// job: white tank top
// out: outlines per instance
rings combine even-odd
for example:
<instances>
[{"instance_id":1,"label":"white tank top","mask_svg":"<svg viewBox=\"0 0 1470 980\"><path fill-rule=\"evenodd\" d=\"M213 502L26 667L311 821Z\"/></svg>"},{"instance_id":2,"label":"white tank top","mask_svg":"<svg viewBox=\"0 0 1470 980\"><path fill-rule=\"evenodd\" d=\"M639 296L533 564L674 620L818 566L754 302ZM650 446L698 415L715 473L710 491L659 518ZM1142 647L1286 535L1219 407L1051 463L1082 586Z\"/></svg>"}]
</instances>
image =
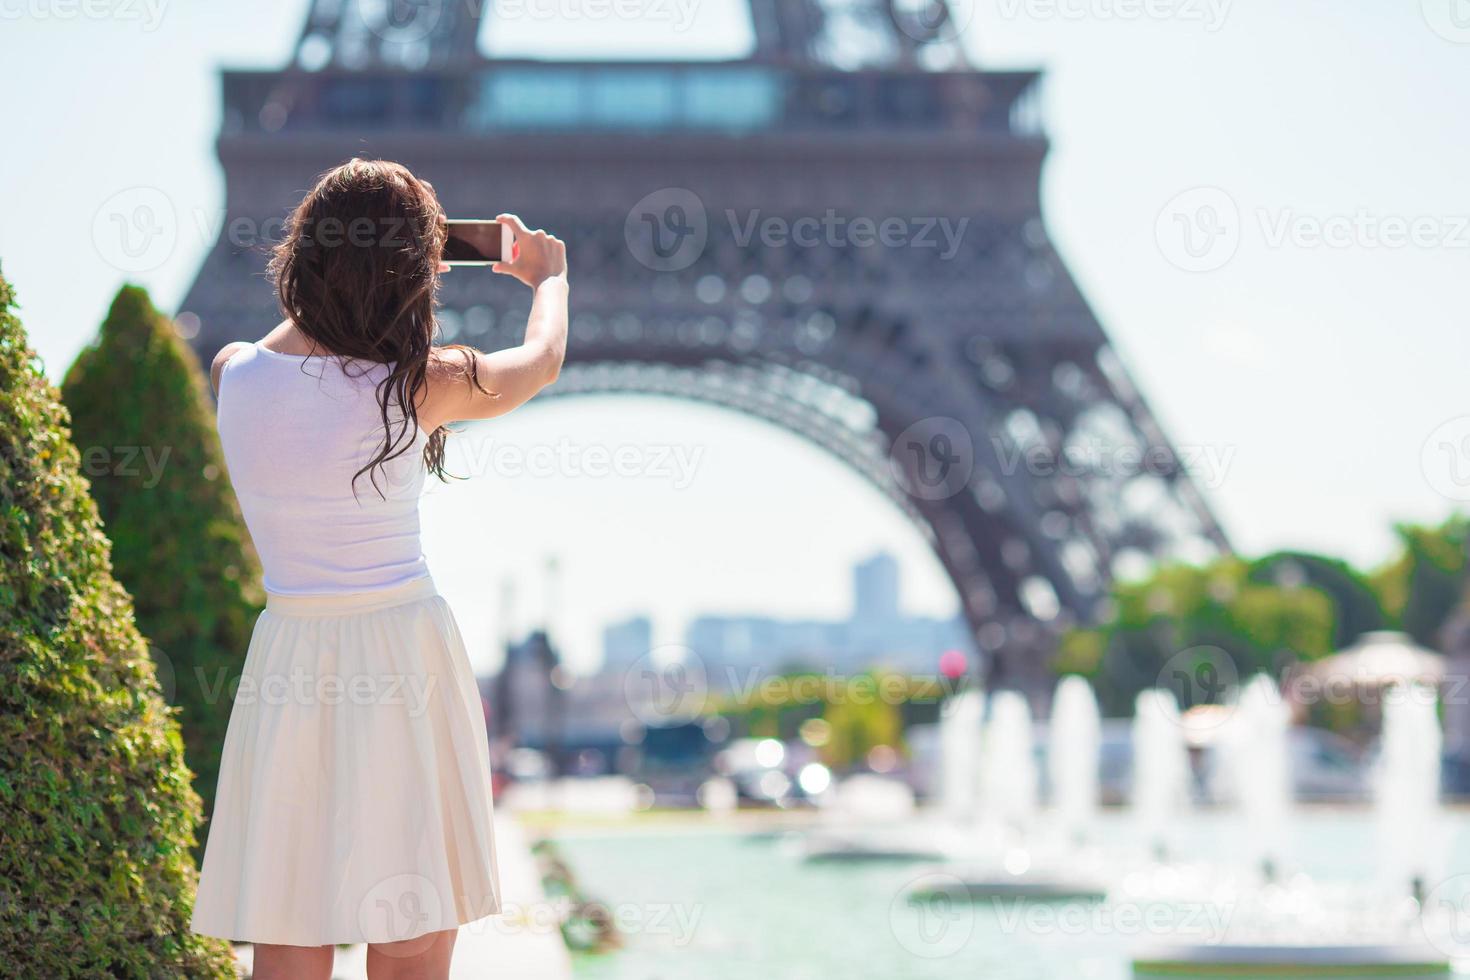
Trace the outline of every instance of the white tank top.
<instances>
[{"instance_id":1,"label":"white tank top","mask_svg":"<svg viewBox=\"0 0 1470 980\"><path fill-rule=\"evenodd\" d=\"M421 546L418 505L425 478L422 454L427 436L418 428L407 451L377 471L376 489L368 472L354 480L354 475L375 456L384 434L375 387L387 373L387 365L274 352L258 343L231 356L221 375L217 422L230 477L263 567L266 590L281 595L347 594L392 587L429 575Z\"/></svg>"}]
</instances>

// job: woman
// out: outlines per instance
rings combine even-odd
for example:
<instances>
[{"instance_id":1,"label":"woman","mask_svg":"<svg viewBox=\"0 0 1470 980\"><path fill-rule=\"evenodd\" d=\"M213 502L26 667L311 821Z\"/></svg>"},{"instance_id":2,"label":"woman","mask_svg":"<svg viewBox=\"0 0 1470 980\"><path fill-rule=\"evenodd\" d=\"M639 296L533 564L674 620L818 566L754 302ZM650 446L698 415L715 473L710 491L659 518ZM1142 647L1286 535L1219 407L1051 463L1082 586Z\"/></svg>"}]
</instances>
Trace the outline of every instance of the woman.
<instances>
[{"instance_id":1,"label":"woman","mask_svg":"<svg viewBox=\"0 0 1470 980\"><path fill-rule=\"evenodd\" d=\"M556 379L565 354L568 289L563 243L507 214L517 244L511 260L492 266L535 290L523 345L493 353L434 345L434 311L446 222L430 185L395 163L353 160L325 174L295 210L270 265L285 320L258 343L230 343L214 360L211 375L219 400L218 424L229 472L265 572L268 605L255 626L230 720L192 927L200 933L253 943L256 980L328 980L335 944L367 942L370 980L447 976L457 926L499 911L485 726L476 685L453 617L435 589L420 548L418 500L427 473L443 477L447 423L498 416L520 405Z\"/></svg>"}]
</instances>

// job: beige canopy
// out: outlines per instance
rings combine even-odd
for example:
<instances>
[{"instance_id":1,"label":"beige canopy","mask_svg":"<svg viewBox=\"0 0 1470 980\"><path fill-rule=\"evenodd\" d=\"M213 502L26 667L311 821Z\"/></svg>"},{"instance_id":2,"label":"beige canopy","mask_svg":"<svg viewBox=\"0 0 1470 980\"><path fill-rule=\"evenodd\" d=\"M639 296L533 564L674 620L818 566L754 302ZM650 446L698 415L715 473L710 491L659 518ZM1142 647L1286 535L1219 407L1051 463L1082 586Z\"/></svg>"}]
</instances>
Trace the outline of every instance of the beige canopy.
<instances>
[{"instance_id":1,"label":"beige canopy","mask_svg":"<svg viewBox=\"0 0 1470 980\"><path fill-rule=\"evenodd\" d=\"M1343 682L1366 688L1382 687L1398 683L1415 682L1427 685L1439 685L1447 672L1443 655L1418 645L1407 634L1391 631L1375 631L1363 634L1349 647L1328 657L1302 666L1302 671L1320 681Z\"/></svg>"}]
</instances>

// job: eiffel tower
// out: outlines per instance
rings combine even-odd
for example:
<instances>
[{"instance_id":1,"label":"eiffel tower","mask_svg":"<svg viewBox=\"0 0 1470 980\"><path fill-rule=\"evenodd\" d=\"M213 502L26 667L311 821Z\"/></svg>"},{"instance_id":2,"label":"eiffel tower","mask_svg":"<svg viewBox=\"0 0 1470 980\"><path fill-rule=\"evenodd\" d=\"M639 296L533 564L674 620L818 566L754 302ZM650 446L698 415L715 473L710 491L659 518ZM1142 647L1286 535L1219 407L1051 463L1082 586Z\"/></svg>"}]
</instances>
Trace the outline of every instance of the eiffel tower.
<instances>
[{"instance_id":1,"label":"eiffel tower","mask_svg":"<svg viewBox=\"0 0 1470 980\"><path fill-rule=\"evenodd\" d=\"M488 60L480 54L481 0L313 0L291 65L277 71L225 71L219 155L227 177L227 220L181 309L199 324L196 345L206 357L229 340L258 337L278 319L263 276L266 240L317 173L353 155L395 158L431 181L449 214L477 218L512 209L567 241L575 285L569 364L545 397L636 392L715 404L782 426L836 456L887 495L931 545L955 586L989 682L1039 691L1047 684L1047 658L1060 628L1099 617L1114 575L1167 559L1199 560L1229 549L1224 535L1050 243L1039 207L1039 172L1048 147L1038 121L1038 72L982 72L966 62L952 5L930 0L747 0L756 42L748 57L723 62ZM528 308L524 291L499 277L459 273L444 277L443 338L491 349L518 343Z\"/></svg>"}]
</instances>

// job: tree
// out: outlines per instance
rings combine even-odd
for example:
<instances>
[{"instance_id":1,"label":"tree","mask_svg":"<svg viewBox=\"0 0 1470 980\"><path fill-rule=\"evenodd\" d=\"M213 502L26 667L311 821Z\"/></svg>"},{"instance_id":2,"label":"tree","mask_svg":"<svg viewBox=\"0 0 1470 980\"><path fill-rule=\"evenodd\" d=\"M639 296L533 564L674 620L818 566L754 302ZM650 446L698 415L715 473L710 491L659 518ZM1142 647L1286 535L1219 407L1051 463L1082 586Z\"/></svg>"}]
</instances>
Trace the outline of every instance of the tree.
<instances>
[{"instance_id":1,"label":"tree","mask_svg":"<svg viewBox=\"0 0 1470 980\"><path fill-rule=\"evenodd\" d=\"M1156 686L1172 687L1185 708L1200 703L1218 703L1236 680L1243 681L1258 671L1277 672L1286 662L1319 657L1331 651L1335 621L1333 600L1325 593L1307 585L1280 586L1253 581L1249 564L1229 556L1203 568L1181 565L1162 567L1144 581L1118 584L1113 588L1111 617L1098 628L1072 631L1063 638L1054 667L1058 673L1079 673L1091 679L1107 714L1130 715L1137 692Z\"/></svg>"},{"instance_id":2,"label":"tree","mask_svg":"<svg viewBox=\"0 0 1470 980\"><path fill-rule=\"evenodd\" d=\"M134 625L130 598L111 574L107 541L68 433L66 413L25 338L8 284L0 278L0 620L0 835L0 959L8 976L234 977L231 955L223 943L194 935L188 927L196 880L190 852L199 813L176 724L164 702L145 643Z\"/></svg>"},{"instance_id":3,"label":"tree","mask_svg":"<svg viewBox=\"0 0 1470 980\"><path fill-rule=\"evenodd\" d=\"M1419 643L1429 647L1439 647L1441 631L1461 603L1465 585L1467 536L1470 532L1470 518L1456 514L1438 526L1399 524L1395 529L1402 543L1402 554L1395 560L1372 574L1372 583L1385 609L1397 627L1409 634Z\"/></svg>"},{"instance_id":4,"label":"tree","mask_svg":"<svg viewBox=\"0 0 1470 980\"><path fill-rule=\"evenodd\" d=\"M126 285L116 296L95 343L81 353L65 377L61 395L72 416L73 436L113 549L114 573L134 597L138 625L152 646L168 699L179 708L186 753L208 816L212 805L232 696L260 604L260 572L226 475L203 371L168 319L153 307L144 289Z\"/></svg>"},{"instance_id":5,"label":"tree","mask_svg":"<svg viewBox=\"0 0 1470 980\"><path fill-rule=\"evenodd\" d=\"M1365 632L1386 628L1386 618L1379 598L1368 579L1343 560L1304 552L1279 551L1251 562L1250 579L1255 582L1290 588L1305 585L1324 593L1333 603L1335 624L1332 644L1335 649L1345 648Z\"/></svg>"}]
</instances>

